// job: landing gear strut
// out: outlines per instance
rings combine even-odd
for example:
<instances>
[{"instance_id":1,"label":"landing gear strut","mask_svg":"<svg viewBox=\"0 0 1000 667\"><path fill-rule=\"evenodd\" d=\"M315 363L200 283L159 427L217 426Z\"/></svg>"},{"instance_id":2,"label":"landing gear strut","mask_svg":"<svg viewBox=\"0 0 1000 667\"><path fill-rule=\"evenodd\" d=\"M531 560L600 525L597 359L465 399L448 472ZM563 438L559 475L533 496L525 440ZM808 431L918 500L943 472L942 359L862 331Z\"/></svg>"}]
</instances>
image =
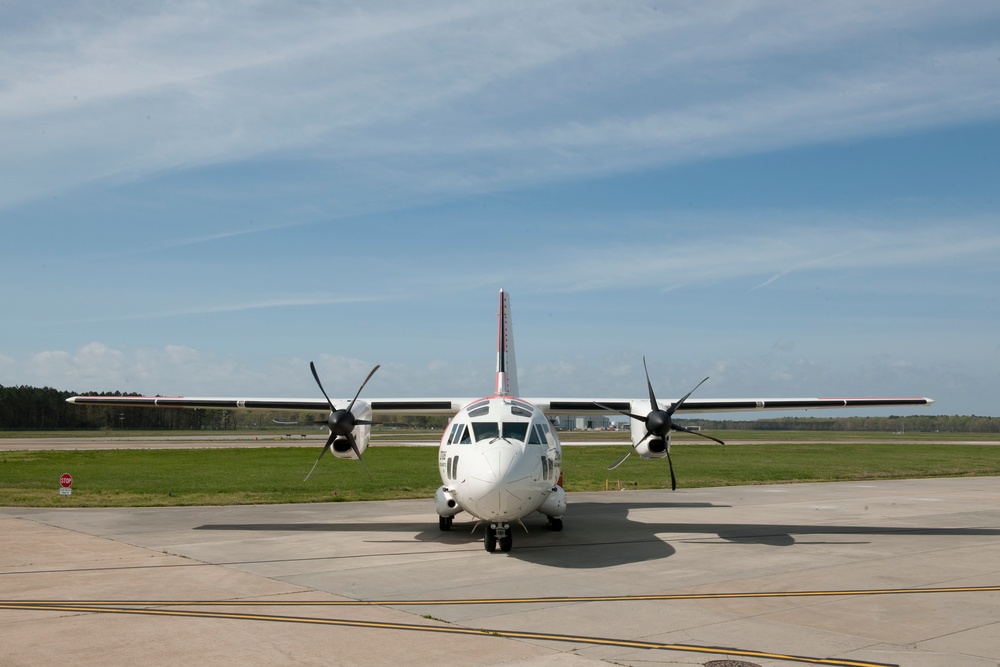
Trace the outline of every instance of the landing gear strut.
<instances>
[{"instance_id":1,"label":"landing gear strut","mask_svg":"<svg viewBox=\"0 0 1000 667\"><path fill-rule=\"evenodd\" d=\"M495 552L498 543L502 552L508 552L512 550L513 536L509 524L504 523L486 525L486 534L484 544L486 550L491 553Z\"/></svg>"}]
</instances>

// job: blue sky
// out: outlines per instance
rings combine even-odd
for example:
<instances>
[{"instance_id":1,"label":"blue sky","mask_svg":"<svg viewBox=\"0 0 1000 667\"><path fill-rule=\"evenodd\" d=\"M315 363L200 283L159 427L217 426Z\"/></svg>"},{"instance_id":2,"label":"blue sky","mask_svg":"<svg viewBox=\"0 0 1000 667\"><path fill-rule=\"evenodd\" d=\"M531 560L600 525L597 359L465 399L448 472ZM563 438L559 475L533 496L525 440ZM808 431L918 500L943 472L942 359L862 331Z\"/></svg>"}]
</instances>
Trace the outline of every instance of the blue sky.
<instances>
[{"instance_id":1,"label":"blue sky","mask_svg":"<svg viewBox=\"0 0 1000 667\"><path fill-rule=\"evenodd\" d=\"M660 397L680 396L708 374L699 397L919 395L937 399L929 413L1000 415L1000 7L995 2L691 3L638 2L180 3L7 3L0 7L0 322L0 383L86 391L116 390L187 395L313 396L308 360L316 360L330 394L350 396L373 363L384 364L365 392L370 396L475 396L492 389L497 291L511 291L521 390L525 396L644 396L643 354Z\"/></svg>"}]
</instances>

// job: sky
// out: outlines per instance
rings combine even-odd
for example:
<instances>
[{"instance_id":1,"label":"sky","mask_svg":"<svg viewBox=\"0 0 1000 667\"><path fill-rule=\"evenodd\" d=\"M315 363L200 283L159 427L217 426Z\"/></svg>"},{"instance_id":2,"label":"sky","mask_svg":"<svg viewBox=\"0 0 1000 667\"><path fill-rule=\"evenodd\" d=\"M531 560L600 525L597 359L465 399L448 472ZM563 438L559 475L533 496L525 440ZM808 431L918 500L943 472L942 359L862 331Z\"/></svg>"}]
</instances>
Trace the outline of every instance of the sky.
<instances>
[{"instance_id":1,"label":"sky","mask_svg":"<svg viewBox=\"0 0 1000 667\"><path fill-rule=\"evenodd\" d=\"M196 396L317 397L308 364L314 360L330 395L351 397L373 364L383 364L364 391L367 397L480 396L494 387L497 292L510 292L521 393L527 397L645 397L644 356L659 398L680 397L707 375L697 397L929 396L935 406L858 414L1000 414L1000 5L993 1L877 3L727 2L177 2L4 2L0 16L0 385Z\"/></svg>"}]
</instances>

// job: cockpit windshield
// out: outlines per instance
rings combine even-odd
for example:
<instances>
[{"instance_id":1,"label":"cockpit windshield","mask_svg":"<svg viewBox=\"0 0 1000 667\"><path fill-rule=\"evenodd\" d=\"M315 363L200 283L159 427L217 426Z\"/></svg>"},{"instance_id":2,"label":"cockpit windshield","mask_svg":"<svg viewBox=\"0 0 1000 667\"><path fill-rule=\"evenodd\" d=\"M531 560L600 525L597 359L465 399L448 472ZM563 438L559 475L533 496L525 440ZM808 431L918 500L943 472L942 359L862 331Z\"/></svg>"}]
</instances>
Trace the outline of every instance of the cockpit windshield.
<instances>
[{"instance_id":1,"label":"cockpit windshield","mask_svg":"<svg viewBox=\"0 0 1000 667\"><path fill-rule=\"evenodd\" d=\"M528 428L530 424L526 422L510 422L502 424L503 430L503 437L509 440L513 440L524 441L526 437Z\"/></svg>"},{"instance_id":2,"label":"cockpit windshield","mask_svg":"<svg viewBox=\"0 0 1000 667\"><path fill-rule=\"evenodd\" d=\"M527 422L503 422L499 423L495 422L481 421L483 422L472 422L472 426L476 441L491 440L501 437L510 440L524 441L527 435L530 424Z\"/></svg>"},{"instance_id":3,"label":"cockpit windshield","mask_svg":"<svg viewBox=\"0 0 1000 667\"><path fill-rule=\"evenodd\" d=\"M493 439L499 437L499 425L495 422L487 422L473 422L472 426L475 436L475 441L480 441Z\"/></svg>"}]
</instances>

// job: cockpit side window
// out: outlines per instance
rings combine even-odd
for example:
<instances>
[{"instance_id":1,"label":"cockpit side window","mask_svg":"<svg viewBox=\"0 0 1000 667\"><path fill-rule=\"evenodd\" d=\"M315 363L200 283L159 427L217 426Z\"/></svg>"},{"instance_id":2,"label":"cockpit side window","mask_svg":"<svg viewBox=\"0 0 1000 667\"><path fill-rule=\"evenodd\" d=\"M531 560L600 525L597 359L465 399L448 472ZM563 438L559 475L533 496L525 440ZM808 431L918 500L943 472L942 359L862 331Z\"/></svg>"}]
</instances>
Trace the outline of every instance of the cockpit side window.
<instances>
[{"instance_id":1,"label":"cockpit side window","mask_svg":"<svg viewBox=\"0 0 1000 667\"><path fill-rule=\"evenodd\" d=\"M547 438L551 441L554 437L550 425L549 421L547 419L539 424L539 428L545 437L543 439Z\"/></svg>"},{"instance_id":2,"label":"cockpit side window","mask_svg":"<svg viewBox=\"0 0 1000 667\"><path fill-rule=\"evenodd\" d=\"M452 429L449 440L449 444L469 444L470 440L467 427L465 424L457 423Z\"/></svg>"},{"instance_id":3,"label":"cockpit side window","mask_svg":"<svg viewBox=\"0 0 1000 667\"><path fill-rule=\"evenodd\" d=\"M540 425L534 424L531 429L528 442L529 445L533 444L542 445L547 444L545 437Z\"/></svg>"}]
</instances>

